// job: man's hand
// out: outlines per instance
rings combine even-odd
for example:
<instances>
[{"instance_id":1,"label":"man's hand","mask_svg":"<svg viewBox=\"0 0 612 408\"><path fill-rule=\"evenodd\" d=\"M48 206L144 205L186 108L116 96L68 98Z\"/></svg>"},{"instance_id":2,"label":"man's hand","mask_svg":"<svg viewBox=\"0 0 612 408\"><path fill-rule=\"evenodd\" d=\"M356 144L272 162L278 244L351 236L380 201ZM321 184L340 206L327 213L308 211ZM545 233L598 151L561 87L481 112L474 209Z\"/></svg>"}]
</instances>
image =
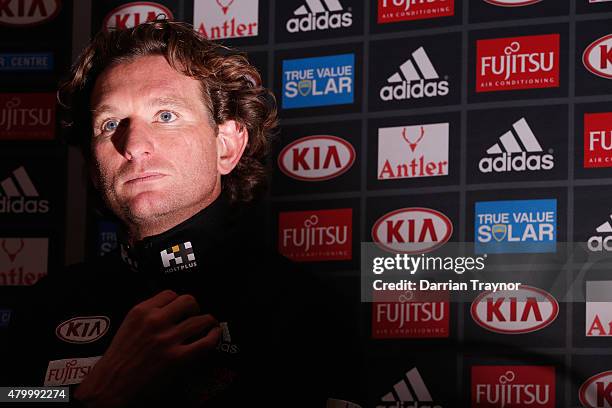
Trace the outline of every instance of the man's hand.
<instances>
[{"instance_id":1,"label":"man's hand","mask_svg":"<svg viewBox=\"0 0 612 408\"><path fill-rule=\"evenodd\" d=\"M74 397L89 407L107 407L124 406L141 400L150 398L162 383L167 383L168 378L179 368L195 360L200 360L217 346L221 331L215 318L210 315L201 315L199 306L193 295L178 295L170 290L166 290L136 305L129 311L106 352L75 391Z\"/></svg>"}]
</instances>

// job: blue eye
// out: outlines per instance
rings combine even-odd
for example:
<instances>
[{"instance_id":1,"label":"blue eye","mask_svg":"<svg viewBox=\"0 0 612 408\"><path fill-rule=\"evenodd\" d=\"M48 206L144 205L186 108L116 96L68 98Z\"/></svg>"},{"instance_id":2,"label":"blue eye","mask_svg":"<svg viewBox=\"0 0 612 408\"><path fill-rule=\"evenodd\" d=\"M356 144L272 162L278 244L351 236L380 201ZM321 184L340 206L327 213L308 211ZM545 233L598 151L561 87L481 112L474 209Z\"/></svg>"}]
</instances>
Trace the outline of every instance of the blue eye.
<instances>
[{"instance_id":1,"label":"blue eye","mask_svg":"<svg viewBox=\"0 0 612 408\"><path fill-rule=\"evenodd\" d=\"M160 121L165 122L170 122L176 119L176 118L175 114L169 111L164 111L159 114Z\"/></svg>"},{"instance_id":2,"label":"blue eye","mask_svg":"<svg viewBox=\"0 0 612 408\"><path fill-rule=\"evenodd\" d=\"M118 120L112 119L113 120L109 120L103 123L102 127L103 131L110 132L116 130L119 124Z\"/></svg>"}]
</instances>

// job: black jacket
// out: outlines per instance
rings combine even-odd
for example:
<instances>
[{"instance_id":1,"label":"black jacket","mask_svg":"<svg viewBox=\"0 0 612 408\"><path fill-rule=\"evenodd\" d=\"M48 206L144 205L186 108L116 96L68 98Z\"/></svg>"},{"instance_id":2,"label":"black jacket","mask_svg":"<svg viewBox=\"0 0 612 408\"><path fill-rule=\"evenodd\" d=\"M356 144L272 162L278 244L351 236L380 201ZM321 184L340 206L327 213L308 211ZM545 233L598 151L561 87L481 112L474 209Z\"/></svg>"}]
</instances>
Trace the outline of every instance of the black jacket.
<instances>
[{"instance_id":1,"label":"black jacket","mask_svg":"<svg viewBox=\"0 0 612 408\"><path fill-rule=\"evenodd\" d=\"M119 252L102 257L98 261L71 266L63 273L48 275L35 286L31 297L23 300L16 312L11 337L9 363L3 370L3 384L29 386L79 384L87 374L98 357L103 355L127 313L134 305L165 289L195 295L203 313L211 313L221 324L223 331L222 341L206 362L194 365L175 378L170 379L161 398L177 406L231 407L260 406L324 407L327 397L360 401L358 335L343 324L343 308L328 287L286 259L265 248L262 230L253 228L252 211L232 209L223 195L209 207L165 233L147 238L131 247L123 242Z\"/></svg>"}]
</instances>

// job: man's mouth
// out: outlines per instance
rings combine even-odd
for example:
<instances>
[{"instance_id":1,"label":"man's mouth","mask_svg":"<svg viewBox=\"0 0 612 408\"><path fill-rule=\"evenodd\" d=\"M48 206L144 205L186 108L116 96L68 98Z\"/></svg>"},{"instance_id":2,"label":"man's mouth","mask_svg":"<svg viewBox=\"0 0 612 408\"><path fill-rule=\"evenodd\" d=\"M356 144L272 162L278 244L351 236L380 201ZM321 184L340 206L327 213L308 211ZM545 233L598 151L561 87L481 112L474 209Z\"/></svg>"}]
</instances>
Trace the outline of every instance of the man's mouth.
<instances>
[{"instance_id":1,"label":"man's mouth","mask_svg":"<svg viewBox=\"0 0 612 408\"><path fill-rule=\"evenodd\" d=\"M165 175L160 173L152 172L144 172L146 173L141 173L130 176L125 183L126 184L132 184L144 182L153 181L163 178Z\"/></svg>"}]
</instances>

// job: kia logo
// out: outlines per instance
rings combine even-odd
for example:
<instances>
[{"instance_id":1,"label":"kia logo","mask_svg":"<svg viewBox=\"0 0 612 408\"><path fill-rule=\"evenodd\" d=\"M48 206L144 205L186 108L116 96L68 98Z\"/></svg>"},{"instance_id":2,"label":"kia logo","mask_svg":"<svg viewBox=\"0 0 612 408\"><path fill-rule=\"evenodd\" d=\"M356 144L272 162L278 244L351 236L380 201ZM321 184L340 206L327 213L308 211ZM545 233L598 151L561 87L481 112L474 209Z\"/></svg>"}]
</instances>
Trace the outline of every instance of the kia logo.
<instances>
[{"instance_id":1,"label":"kia logo","mask_svg":"<svg viewBox=\"0 0 612 408\"><path fill-rule=\"evenodd\" d=\"M582 405L587 408L604 408L609 406L612 401L612 371L609 370L595 375L586 380L579 389L579 399Z\"/></svg>"},{"instance_id":2,"label":"kia logo","mask_svg":"<svg viewBox=\"0 0 612 408\"><path fill-rule=\"evenodd\" d=\"M501 334L519 334L533 332L544 328L552 323L559 314L559 305L555 298L547 292L541 289L525 285L520 285L520 289L509 291L485 292L480 294L473 302L470 310L473 320L484 329Z\"/></svg>"},{"instance_id":3,"label":"kia logo","mask_svg":"<svg viewBox=\"0 0 612 408\"><path fill-rule=\"evenodd\" d=\"M498 6L507 7L517 7L526 6L538 3L542 1L543 0L483 0L487 3Z\"/></svg>"},{"instance_id":4,"label":"kia logo","mask_svg":"<svg viewBox=\"0 0 612 408\"><path fill-rule=\"evenodd\" d=\"M59 13L61 4L59 0L5 0L0 2L0 24L12 26L26 26L40 24L52 19Z\"/></svg>"},{"instance_id":5,"label":"kia logo","mask_svg":"<svg viewBox=\"0 0 612 408\"><path fill-rule=\"evenodd\" d=\"M110 325L110 321L108 317L104 316L87 316L85 317L75 317L59 324L56 329L56 333L57 337L66 342L73 343L90 343L97 340L106 334Z\"/></svg>"},{"instance_id":6,"label":"kia logo","mask_svg":"<svg viewBox=\"0 0 612 408\"><path fill-rule=\"evenodd\" d=\"M430 252L444 245L451 237L453 230L453 225L449 218L440 212L432 209L415 207L399 209L386 214L379 218L375 223L371 232L373 241L386 251L399 252L410 254Z\"/></svg>"},{"instance_id":7,"label":"kia logo","mask_svg":"<svg viewBox=\"0 0 612 408\"><path fill-rule=\"evenodd\" d=\"M120 6L112 10L105 18L103 22L103 26L106 30L113 29L123 29L130 28L149 21L154 21L161 15L168 19L172 19L173 17L172 12L166 7L160 4L152 2L132 2Z\"/></svg>"},{"instance_id":8,"label":"kia logo","mask_svg":"<svg viewBox=\"0 0 612 408\"><path fill-rule=\"evenodd\" d=\"M302 137L288 145L280 152L278 159L278 165L280 170L286 175L292 178L303 181L320 181L332 179L346 172L353 165L356 155L355 150L352 145L343 139L334 136L324 135Z\"/></svg>"},{"instance_id":9,"label":"kia logo","mask_svg":"<svg viewBox=\"0 0 612 408\"><path fill-rule=\"evenodd\" d=\"M582 59L584 66L592 73L603 78L612 79L612 34L608 34L590 44L584 51Z\"/></svg>"}]
</instances>

